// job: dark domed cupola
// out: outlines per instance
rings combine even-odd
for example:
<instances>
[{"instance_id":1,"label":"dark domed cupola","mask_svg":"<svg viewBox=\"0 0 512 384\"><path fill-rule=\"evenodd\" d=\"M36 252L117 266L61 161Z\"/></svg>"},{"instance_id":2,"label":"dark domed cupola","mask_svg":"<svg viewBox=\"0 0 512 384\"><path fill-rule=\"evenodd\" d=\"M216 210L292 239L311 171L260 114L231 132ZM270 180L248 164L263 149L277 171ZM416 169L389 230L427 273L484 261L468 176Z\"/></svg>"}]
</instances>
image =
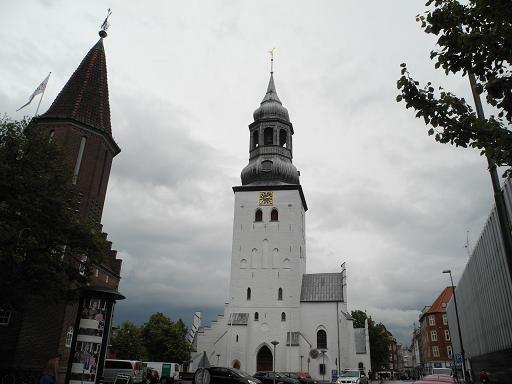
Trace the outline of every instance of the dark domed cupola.
<instances>
[{"instance_id":1,"label":"dark domed cupola","mask_svg":"<svg viewBox=\"0 0 512 384\"><path fill-rule=\"evenodd\" d=\"M299 173L292 162L292 144L293 126L290 121L288 111L282 104L277 95L272 71L266 93L259 107L253 112L254 122L249 125L250 135L250 154L249 163L242 171L241 175L242 185L268 185L291 184L299 184Z\"/></svg>"}]
</instances>

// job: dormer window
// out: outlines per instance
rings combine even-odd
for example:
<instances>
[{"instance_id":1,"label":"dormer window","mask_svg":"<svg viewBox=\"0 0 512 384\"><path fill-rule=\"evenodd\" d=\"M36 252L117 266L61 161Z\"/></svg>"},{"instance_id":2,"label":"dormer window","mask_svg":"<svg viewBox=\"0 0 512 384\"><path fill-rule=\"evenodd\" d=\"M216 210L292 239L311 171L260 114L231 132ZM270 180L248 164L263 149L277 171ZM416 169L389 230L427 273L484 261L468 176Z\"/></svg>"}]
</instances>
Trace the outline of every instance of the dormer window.
<instances>
[{"instance_id":1,"label":"dormer window","mask_svg":"<svg viewBox=\"0 0 512 384\"><path fill-rule=\"evenodd\" d=\"M273 210L272 208L271 215L271 221L278 221L279 219L278 215L278 211L275 207Z\"/></svg>"},{"instance_id":2,"label":"dormer window","mask_svg":"<svg viewBox=\"0 0 512 384\"><path fill-rule=\"evenodd\" d=\"M253 221L258 222L262 222L263 216L262 211L261 209L257 209L255 213L255 220Z\"/></svg>"}]
</instances>

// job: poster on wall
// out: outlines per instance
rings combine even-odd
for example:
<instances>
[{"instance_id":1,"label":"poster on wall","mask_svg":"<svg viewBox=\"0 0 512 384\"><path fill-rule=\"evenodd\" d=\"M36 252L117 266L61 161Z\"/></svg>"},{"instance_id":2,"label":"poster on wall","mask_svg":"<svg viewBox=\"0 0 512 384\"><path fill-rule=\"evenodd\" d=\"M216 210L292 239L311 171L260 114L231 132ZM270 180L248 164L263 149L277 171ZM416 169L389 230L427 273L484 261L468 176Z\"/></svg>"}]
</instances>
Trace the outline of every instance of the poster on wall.
<instances>
[{"instance_id":1,"label":"poster on wall","mask_svg":"<svg viewBox=\"0 0 512 384\"><path fill-rule=\"evenodd\" d=\"M94 298L89 298L84 301L80 317L79 328L76 340L75 352L72 358L71 374L69 384L95 384L97 380L96 373L102 345L104 341L105 320L107 309L107 300Z\"/></svg>"}]
</instances>

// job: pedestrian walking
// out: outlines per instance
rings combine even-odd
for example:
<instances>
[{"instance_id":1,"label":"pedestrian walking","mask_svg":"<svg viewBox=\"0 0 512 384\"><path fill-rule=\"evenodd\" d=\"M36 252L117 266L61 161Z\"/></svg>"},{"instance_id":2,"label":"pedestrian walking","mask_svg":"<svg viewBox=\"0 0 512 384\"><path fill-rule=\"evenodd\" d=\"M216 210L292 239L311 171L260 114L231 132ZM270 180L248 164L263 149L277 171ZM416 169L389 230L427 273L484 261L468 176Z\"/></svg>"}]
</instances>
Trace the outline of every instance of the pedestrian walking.
<instances>
[{"instance_id":1,"label":"pedestrian walking","mask_svg":"<svg viewBox=\"0 0 512 384\"><path fill-rule=\"evenodd\" d=\"M40 376L39 384L57 384L58 372L60 361L61 355L59 354L49 359L43 372L41 378Z\"/></svg>"}]
</instances>

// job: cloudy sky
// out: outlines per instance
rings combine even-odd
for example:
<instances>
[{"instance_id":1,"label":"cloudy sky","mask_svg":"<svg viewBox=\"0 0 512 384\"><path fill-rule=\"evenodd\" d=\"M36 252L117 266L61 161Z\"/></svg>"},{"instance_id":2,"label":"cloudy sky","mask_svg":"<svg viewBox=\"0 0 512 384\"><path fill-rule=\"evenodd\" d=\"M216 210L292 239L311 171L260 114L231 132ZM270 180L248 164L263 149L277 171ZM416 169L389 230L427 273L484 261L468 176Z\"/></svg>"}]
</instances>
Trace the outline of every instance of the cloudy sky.
<instances>
[{"instance_id":1,"label":"cloudy sky","mask_svg":"<svg viewBox=\"0 0 512 384\"><path fill-rule=\"evenodd\" d=\"M3 0L0 4L2 23L0 30L0 110L15 118L34 114L37 103L15 113L50 70L52 74L39 112L45 111L98 37L97 32L109 6L113 12L106 47L113 135L123 151L114 160L103 218L104 227L123 261L121 290L128 298L117 305L116 322L127 320L143 323L156 310L190 323L193 312L200 309L209 320L222 311L228 289L234 197L231 187L240 184L240 170L248 163L248 125L265 92L269 76L269 49L275 47L275 78L278 95L289 111L294 128L294 163L301 172L301 182L308 202L307 223L308 272L337 272L342 261L347 263L349 308L366 310L375 320L383 322L403 343L409 344L409 335L421 309L435 299L449 281L440 271L451 268L457 281L469 256L465 248L467 230L473 246L492 205L492 192L485 161L475 152L435 143L426 133L427 129L414 113L395 101L401 62L407 62L414 76L423 81L431 80L469 98L468 80L435 71L428 55L436 42L419 28L414 16L425 10L425 0L264 1L260 0L186 1L125 1Z\"/></svg>"}]
</instances>

